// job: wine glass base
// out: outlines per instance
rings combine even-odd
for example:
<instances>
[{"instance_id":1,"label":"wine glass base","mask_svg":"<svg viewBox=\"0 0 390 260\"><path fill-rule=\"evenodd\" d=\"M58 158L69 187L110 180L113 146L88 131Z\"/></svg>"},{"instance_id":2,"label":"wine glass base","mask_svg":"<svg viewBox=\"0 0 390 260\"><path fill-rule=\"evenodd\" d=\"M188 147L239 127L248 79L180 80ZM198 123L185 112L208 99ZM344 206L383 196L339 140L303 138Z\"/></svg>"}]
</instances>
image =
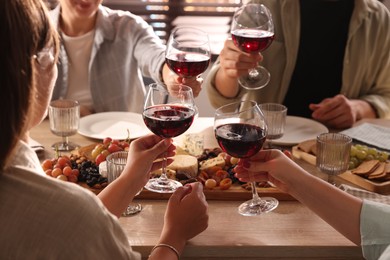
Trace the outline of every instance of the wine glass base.
<instances>
[{"instance_id":1,"label":"wine glass base","mask_svg":"<svg viewBox=\"0 0 390 260\"><path fill-rule=\"evenodd\" d=\"M267 213L273 210L278 206L279 202L277 199L270 197L262 197L259 201L258 203L254 203L253 200L249 200L241 204L238 208L239 215L240 214L246 216L257 216L262 214Z\"/></svg>"},{"instance_id":2,"label":"wine glass base","mask_svg":"<svg viewBox=\"0 0 390 260\"><path fill-rule=\"evenodd\" d=\"M80 147L80 146L74 143L70 142L66 143L62 142L58 142L56 143L55 143L50 147L54 150L63 151L70 151L75 150L75 149Z\"/></svg>"},{"instance_id":3,"label":"wine glass base","mask_svg":"<svg viewBox=\"0 0 390 260\"><path fill-rule=\"evenodd\" d=\"M123 217L131 216L136 214L142 211L142 205L138 203L133 203L129 204L125 211L122 214Z\"/></svg>"},{"instance_id":4,"label":"wine glass base","mask_svg":"<svg viewBox=\"0 0 390 260\"><path fill-rule=\"evenodd\" d=\"M256 68L251 70L248 75L240 77L238 81L241 86L246 89L251 90L255 90L260 89L264 87L269 84L270 78L270 73L263 67L258 67Z\"/></svg>"},{"instance_id":5,"label":"wine glass base","mask_svg":"<svg viewBox=\"0 0 390 260\"><path fill-rule=\"evenodd\" d=\"M166 180L168 181L161 180L158 178L153 178L155 179L150 179L146 185L144 187L148 190L159 193L172 193L179 187L183 186L180 182L170 179Z\"/></svg>"}]
</instances>

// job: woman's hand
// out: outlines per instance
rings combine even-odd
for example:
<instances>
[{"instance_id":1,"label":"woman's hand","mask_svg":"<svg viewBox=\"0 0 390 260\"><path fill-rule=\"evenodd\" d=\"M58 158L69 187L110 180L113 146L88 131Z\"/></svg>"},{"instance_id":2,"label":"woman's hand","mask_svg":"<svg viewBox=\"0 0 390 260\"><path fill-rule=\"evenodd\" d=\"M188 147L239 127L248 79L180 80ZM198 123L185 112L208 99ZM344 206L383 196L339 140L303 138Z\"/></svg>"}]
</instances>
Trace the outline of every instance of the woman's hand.
<instances>
[{"instance_id":1,"label":"woman's hand","mask_svg":"<svg viewBox=\"0 0 390 260\"><path fill-rule=\"evenodd\" d=\"M298 165L282 152L277 149L268 149L266 150L262 150L254 156L250 158L246 159L240 159L235 169L236 174L235 175L240 181L245 182L256 181L254 182L270 181L275 185L281 190L288 193L289 187L290 179L295 177L291 173L297 170L297 171L304 172Z\"/></svg>"},{"instance_id":2,"label":"woman's hand","mask_svg":"<svg viewBox=\"0 0 390 260\"><path fill-rule=\"evenodd\" d=\"M167 210L165 214L163 231L160 238L159 243L163 243L168 244L176 248L181 253L185 245L186 241L194 237L205 230L208 226L208 205L203 192L203 185L199 182L194 182L178 188L172 195L169 200ZM158 253L156 249L156 254Z\"/></svg>"},{"instance_id":3,"label":"woman's hand","mask_svg":"<svg viewBox=\"0 0 390 260\"><path fill-rule=\"evenodd\" d=\"M165 152L167 157L171 157L175 155L176 146L172 144L173 140L169 138L164 139L158 136L152 134L142 137L138 138L130 143L129 150L126 167L123 174L128 175L132 175L132 179L141 180L140 185L140 189L144 186L149 179L150 176L149 173L158 169L162 168L162 160ZM167 158L167 166L173 161L171 158Z\"/></svg>"}]
</instances>

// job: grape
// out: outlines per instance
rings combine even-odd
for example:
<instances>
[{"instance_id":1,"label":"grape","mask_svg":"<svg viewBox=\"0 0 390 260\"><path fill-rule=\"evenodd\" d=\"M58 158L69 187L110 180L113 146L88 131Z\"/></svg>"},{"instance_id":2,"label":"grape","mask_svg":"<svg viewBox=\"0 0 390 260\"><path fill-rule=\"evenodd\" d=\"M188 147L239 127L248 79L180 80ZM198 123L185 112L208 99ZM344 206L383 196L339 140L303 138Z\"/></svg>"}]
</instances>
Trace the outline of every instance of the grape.
<instances>
[{"instance_id":1,"label":"grape","mask_svg":"<svg viewBox=\"0 0 390 260\"><path fill-rule=\"evenodd\" d=\"M205 187L208 189L212 189L217 186L217 183L215 179L209 178L211 179L207 179L205 182Z\"/></svg>"},{"instance_id":2,"label":"grape","mask_svg":"<svg viewBox=\"0 0 390 260\"><path fill-rule=\"evenodd\" d=\"M350 156L352 157L356 157L356 156L358 149L356 146L351 146Z\"/></svg>"},{"instance_id":3,"label":"grape","mask_svg":"<svg viewBox=\"0 0 390 260\"><path fill-rule=\"evenodd\" d=\"M359 149L356 154L356 157L361 160L365 160L367 156L367 152L364 150Z\"/></svg>"},{"instance_id":4,"label":"grape","mask_svg":"<svg viewBox=\"0 0 390 260\"><path fill-rule=\"evenodd\" d=\"M378 154L378 150L374 148L368 148L367 153L369 154L367 155L372 155L374 157Z\"/></svg>"},{"instance_id":5,"label":"grape","mask_svg":"<svg viewBox=\"0 0 390 260\"><path fill-rule=\"evenodd\" d=\"M349 169L352 169L357 167L364 161L376 159L381 161L384 162L388 160L389 158L389 153L385 151L381 151L375 148L360 144L356 144L351 146L350 157Z\"/></svg>"}]
</instances>

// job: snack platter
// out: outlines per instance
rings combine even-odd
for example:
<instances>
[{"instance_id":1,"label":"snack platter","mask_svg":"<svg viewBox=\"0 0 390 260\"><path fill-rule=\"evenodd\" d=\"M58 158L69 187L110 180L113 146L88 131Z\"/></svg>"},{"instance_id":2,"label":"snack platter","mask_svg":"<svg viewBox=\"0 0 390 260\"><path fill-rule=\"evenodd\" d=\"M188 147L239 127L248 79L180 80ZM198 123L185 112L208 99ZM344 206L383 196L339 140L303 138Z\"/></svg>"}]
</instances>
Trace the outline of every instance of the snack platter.
<instances>
[{"instance_id":1,"label":"snack platter","mask_svg":"<svg viewBox=\"0 0 390 260\"><path fill-rule=\"evenodd\" d=\"M208 189L205 187L204 191L205 195L208 200L233 200L242 201L251 199L252 195L251 190L246 188L242 187L242 183L233 182L231 187L224 190L219 188L218 186L212 189ZM281 191L274 187L268 185L268 187L257 187L257 190L260 197L273 197L281 201L287 201L296 200L295 198L288 194ZM143 189L139 195L134 199L168 199L172 194L166 193L158 193ZM96 144L93 144L88 146L82 147L72 153L79 155L82 154L87 157L90 157L91 152ZM91 187L84 182L78 182L79 185L90 190L96 194L97 194L104 188L97 188ZM183 151L179 151L180 155Z\"/></svg>"},{"instance_id":2,"label":"snack platter","mask_svg":"<svg viewBox=\"0 0 390 260\"><path fill-rule=\"evenodd\" d=\"M383 179L385 178L375 180L375 179L368 179L366 174L365 178L363 175L356 174L356 169L349 170L337 176L351 183L360 188L373 192L386 195L386 194L390 194L390 179ZM292 154L295 158L303 160L313 165L316 165L316 161L315 152L313 146L315 144L315 140L309 140L297 145L292 148ZM367 165L368 164L374 161L367 161ZM389 165L389 163L387 160L386 164Z\"/></svg>"}]
</instances>

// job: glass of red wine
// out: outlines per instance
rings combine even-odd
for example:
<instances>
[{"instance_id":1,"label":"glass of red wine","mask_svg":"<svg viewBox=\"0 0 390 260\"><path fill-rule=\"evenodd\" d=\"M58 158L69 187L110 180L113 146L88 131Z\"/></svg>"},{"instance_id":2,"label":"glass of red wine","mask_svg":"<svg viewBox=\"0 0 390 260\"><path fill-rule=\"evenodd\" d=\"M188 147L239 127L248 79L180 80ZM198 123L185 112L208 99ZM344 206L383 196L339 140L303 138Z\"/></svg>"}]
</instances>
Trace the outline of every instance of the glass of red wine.
<instances>
[{"instance_id":1,"label":"glass of red wine","mask_svg":"<svg viewBox=\"0 0 390 260\"><path fill-rule=\"evenodd\" d=\"M170 84L168 89L166 85L158 83L151 83L145 98L143 114L143 119L146 126L155 134L164 138L170 138L178 136L182 134L191 126L197 111L191 87L180 84ZM151 178L146 185L145 188L151 191L161 193L172 193L179 187L183 185L179 182L173 179L169 179L166 173L166 156L164 156L161 174L159 178Z\"/></svg>"},{"instance_id":2,"label":"glass of red wine","mask_svg":"<svg viewBox=\"0 0 390 260\"><path fill-rule=\"evenodd\" d=\"M271 13L264 4L250 3L245 5L244 5L237 9L233 16L231 27L231 33L234 44L241 50L248 53L257 53L266 50L272 42L274 38L274 26ZM270 72L262 66L258 65L258 66L250 70L247 75L241 76L238 80L241 86L247 89L252 90L260 89L266 86L270 80Z\"/></svg>"},{"instance_id":3,"label":"glass of red wine","mask_svg":"<svg viewBox=\"0 0 390 260\"><path fill-rule=\"evenodd\" d=\"M267 126L264 115L256 102L252 101L240 101L228 104L221 107L216 110L214 118L214 130L217 141L222 150L233 157L240 158L248 158L256 154L262 148L267 136ZM276 208L279 203L277 199L270 197L260 198L256 188L256 182L252 182L252 199L241 204L238 209L240 214L246 216L254 216L269 212Z\"/></svg>"},{"instance_id":4,"label":"glass of red wine","mask_svg":"<svg viewBox=\"0 0 390 260\"><path fill-rule=\"evenodd\" d=\"M208 67L210 63L211 52L208 34L196 28L188 27L178 27L172 31L167 44L166 55L166 63L171 70L172 71L179 76L185 78L196 77L203 73Z\"/></svg>"}]
</instances>

